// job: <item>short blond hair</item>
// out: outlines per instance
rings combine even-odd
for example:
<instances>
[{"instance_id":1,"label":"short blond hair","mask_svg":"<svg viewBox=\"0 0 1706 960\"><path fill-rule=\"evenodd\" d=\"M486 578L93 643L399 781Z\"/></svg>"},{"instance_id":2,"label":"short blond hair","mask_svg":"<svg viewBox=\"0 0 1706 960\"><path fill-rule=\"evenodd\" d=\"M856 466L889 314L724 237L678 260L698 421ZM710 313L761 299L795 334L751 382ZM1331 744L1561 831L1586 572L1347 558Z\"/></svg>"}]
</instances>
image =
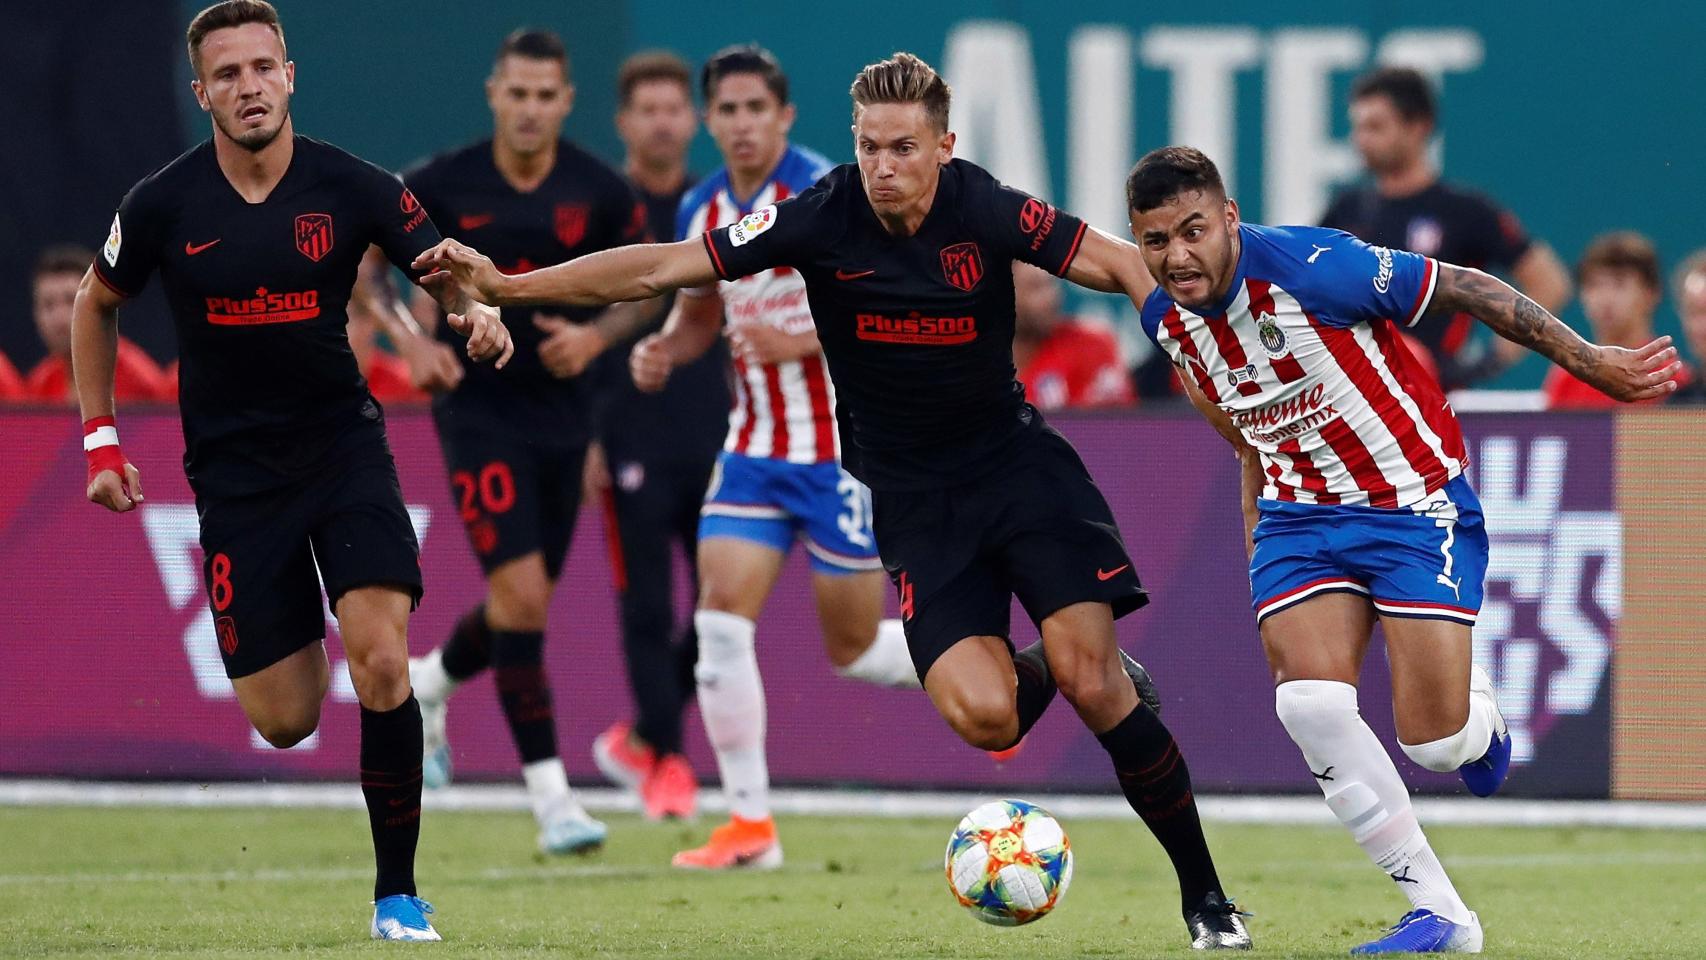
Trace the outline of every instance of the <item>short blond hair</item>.
<instances>
[{"instance_id":1,"label":"short blond hair","mask_svg":"<svg viewBox=\"0 0 1706 960\"><path fill-rule=\"evenodd\" d=\"M855 107L855 118L859 108L881 103L917 103L923 106L928 120L935 129L943 133L947 132L952 91L949 86L931 66L915 55L905 52L897 52L889 59L866 66L855 79L850 90Z\"/></svg>"}]
</instances>

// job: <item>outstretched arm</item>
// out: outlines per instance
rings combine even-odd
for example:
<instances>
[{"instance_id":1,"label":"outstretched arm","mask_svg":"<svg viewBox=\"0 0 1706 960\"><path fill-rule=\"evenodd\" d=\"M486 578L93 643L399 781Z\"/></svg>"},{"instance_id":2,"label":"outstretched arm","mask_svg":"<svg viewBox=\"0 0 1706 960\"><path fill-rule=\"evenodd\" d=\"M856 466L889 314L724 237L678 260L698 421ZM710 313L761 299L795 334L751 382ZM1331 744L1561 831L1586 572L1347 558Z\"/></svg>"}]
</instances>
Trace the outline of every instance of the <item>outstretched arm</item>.
<instances>
[{"instance_id":1,"label":"outstretched arm","mask_svg":"<svg viewBox=\"0 0 1706 960\"><path fill-rule=\"evenodd\" d=\"M1180 380L1192 404L1232 446L1240 464L1240 489L1241 511L1244 523L1247 555L1253 555L1253 534L1259 515L1256 502L1264 485L1259 452L1246 441L1241 432L1221 408L1205 397L1190 377L1181 376Z\"/></svg>"},{"instance_id":2,"label":"outstretched arm","mask_svg":"<svg viewBox=\"0 0 1706 960\"><path fill-rule=\"evenodd\" d=\"M1633 402L1664 396L1677 388L1673 379L1682 367L1669 336L1661 337L1636 350L1613 346L1600 346L1587 341L1531 299L1495 277L1474 269L1440 262L1438 283L1428 310L1450 313L1465 312L1474 316L1508 340L1548 357L1574 376L1618 400Z\"/></svg>"},{"instance_id":3,"label":"outstretched arm","mask_svg":"<svg viewBox=\"0 0 1706 960\"><path fill-rule=\"evenodd\" d=\"M461 291L474 299L499 306L545 304L593 306L648 299L680 288L709 285L719 279L703 239L697 238L666 244L638 244L608 249L550 267L511 276L500 274L491 260L473 248L454 240L444 240L415 259L414 266L418 270L441 271Z\"/></svg>"},{"instance_id":4,"label":"outstretched arm","mask_svg":"<svg viewBox=\"0 0 1706 960\"><path fill-rule=\"evenodd\" d=\"M1144 263L1139 248L1133 244L1093 228L1087 228L1080 248L1064 276L1070 281L1087 288L1110 293L1125 293L1139 310L1156 285Z\"/></svg>"}]
</instances>

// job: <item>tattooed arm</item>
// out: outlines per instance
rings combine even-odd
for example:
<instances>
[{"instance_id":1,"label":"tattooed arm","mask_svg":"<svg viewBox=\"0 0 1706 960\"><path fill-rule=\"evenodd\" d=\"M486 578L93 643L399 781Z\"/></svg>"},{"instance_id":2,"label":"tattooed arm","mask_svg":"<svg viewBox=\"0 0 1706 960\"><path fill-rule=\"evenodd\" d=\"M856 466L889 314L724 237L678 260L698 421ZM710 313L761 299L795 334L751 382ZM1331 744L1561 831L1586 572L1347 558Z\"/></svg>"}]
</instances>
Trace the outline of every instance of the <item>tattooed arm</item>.
<instances>
[{"instance_id":1,"label":"tattooed arm","mask_svg":"<svg viewBox=\"0 0 1706 960\"><path fill-rule=\"evenodd\" d=\"M1682 367L1669 336L1661 337L1636 350L1613 346L1600 346L1587 341L1531 299L1500 280L1481 271L1440 262L1437 286L1428 311L1471 314L1508 340L1548 357L1572 375L1618 400L1632 402L1664 396L1677 388L1673 378Z\"/></svg>"}]
</instances>

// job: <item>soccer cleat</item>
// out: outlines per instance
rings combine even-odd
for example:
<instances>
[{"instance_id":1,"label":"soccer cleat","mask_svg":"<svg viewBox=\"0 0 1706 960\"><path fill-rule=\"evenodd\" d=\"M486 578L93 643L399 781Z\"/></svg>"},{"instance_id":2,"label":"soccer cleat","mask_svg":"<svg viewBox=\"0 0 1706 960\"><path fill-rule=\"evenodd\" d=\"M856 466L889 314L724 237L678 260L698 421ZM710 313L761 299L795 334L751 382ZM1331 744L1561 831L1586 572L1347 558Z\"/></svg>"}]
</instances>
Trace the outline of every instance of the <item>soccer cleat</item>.
<instances>
[{"instance_id":1,"label":"soccer cleat","mask_svg":"<svg viewBox=\"0 0 1706 960\"><path fill-rule=\"evenodd\" d=\"M1250 950L1253 942L1243 920L1247 914L1238 910L1234 902L1218 892L1211 892L1193 908L1184 911L1184 918L1192 939L1191 948L1197 950L1235 949Z\"/></svg>"},{"instance_id":2,"label":"soccer cleat","mask_svg":"<svg viewBox=\"0 0 1706 960\"><path fill-rule=\"evenodd\" d=\"M430 903L418 897L405 894L386 896L374 903L374 914L369 933L372 939L395 941L442 941L441 937L425 915L435 913Z\"/></svg>"},{"instance_id":3,"label":"soccer cleat","mask_svg":"<svg viewBox=\"0 0 1706 960\"><path fill-rule=\"evenodd\" d=\"M1145 668L1122 650L1118 650L1124 670L1133 682L1141 702L1148 706L1158 717L1162 711L1162 702L1155 684Z\"/></svg>"},{"instance_id":4,"label":"soccer cleat","mask_svg":"<svg viewBox=\"0 0 1706 960\"><path fill-rule=\"evenodd\" d=\"M436 790L446 786L451 782L451 760L447 737L447 698L443 691L431 691L417 679L425 658L412 658L410 662L411 682L421 712L423 731L423 764L422 769L423 787ZM436 657L439 653L435 651L428 657Z\"/></svg>"},{"instance_id":5,"label":"soccer cleat","mask_svg":"<svg viewBox=\"0 0 1706 960\"><path fill-rule=\"evenodd\" d=\"M992 750L987 752L992 761L1001 766L1010 761L1020 753L1025 743L1025 738L1021 737L1018 741L1011 746L1001 750Z\"/></svg>"},{"instance_id":6,"label":"soccer cleat","mask_svg":"<svg viewBox=\"0 0 1706 960\"><path fill-rule=\"evenodd\" d=\"M557 855L590 853L603 846L608 834L608 828L604 823L593 818L578 804L571 800L557 816L543 826L538 836L538 847L542 853Z\"/></svg>"},{"instance_id":7,"label":"soccer cleat","mask_svg":"<svg viewBox=\"0 0 1706 960\"><path fill-rule=\"evenodd\" d=\"M607 779L618 786L639 791L658 760L649 747L635 745L631 725L617 720L594 739L592 750L596 765Z\"/></svg>"},{"instance_id":8,"label":"soccer cleat","mask_svg":"<svg viewBox=\"0 0 1706 960\"><path fill-rule=\"evenodd\" d=\"M729 822L714 829L707 843L701 847L680 852L672 858L672 866L685 869L718 870L741 868L769 870L782 867L783 855L773 818L767 817L761 820L747 820L732 815Z\"/></svg>"},{"instance_id":9,"label":"soccer cleat","mask_svg":"<svg viewBox=\"0 0 1706 960\"><path fill-rule=\"evenodd\" d=\"M1497 705L1496 695L1489 676L1479 665L1471 667L1471 696L1482 695L1487 697L1493 706L1494 726L1488 750L1484 755L1459 767L1460 776L1471 793L1479 797L1488 797L1497 792L1507 776L1512 752L1512 737Z\"/></svg>"},{"instance_id":10,"label":"soccer cleat","mask_svg":"<svg viewBox=\"0 0 1706 960\"><path fill-rule=\"evenodd\" d=\"M649 819L658 820L667 818L688 819L695 816L698 784L691 767L686 758L678 753L658 759L640 786L640 792L645 814Z\"/></svg>"},{"instance_id":11,"label":"soccer cleat","mask_svg":"<svg viewBox=\"0 0 1706 960\"><path fill-rule=\"evenodd\" d=\"M1423 908L1406 913L1383 937L1355 947L1349 952L1353 955L1397 953L1480 953L1483 945L1483 934L1477 916L1471 912L1468 924L1457 924Z\"/></svg>"}]
</instances>

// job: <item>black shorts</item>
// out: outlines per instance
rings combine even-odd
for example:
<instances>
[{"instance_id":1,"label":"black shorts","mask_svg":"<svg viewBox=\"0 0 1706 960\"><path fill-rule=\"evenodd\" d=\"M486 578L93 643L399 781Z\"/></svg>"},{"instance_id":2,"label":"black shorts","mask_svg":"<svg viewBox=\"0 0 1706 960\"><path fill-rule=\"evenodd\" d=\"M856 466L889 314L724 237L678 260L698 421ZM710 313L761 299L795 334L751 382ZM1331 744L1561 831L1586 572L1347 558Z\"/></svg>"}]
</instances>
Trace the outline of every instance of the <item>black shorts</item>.
<instances>
[{"instance_id":1,"label":"black shorts","mask_svg":"<svg viewBox=\"0 0 1706 960\"><path fill-rule=\"evenodd\" d=\"M219 647L227 674L232 679L252 674L325 637L326 629L320 582L332 610L346 591L361 586L394 585L409 593L417 605L423 592L418 543L400 491L394 464L387 451L350 463L334 464L287 488L227 498L197 491L204 574Z\"/></svg>"},{"instance_id":2,"label":"black shorts","mask_svg":"<svg viewBox=\"0 0 1706 960\"><path fill-rule=\"evenodd\" d=\"M874 530L879 551L897 590L909 648L920 680L943 653L965 637L987 635L1009 638L1011 601L1014 595L1037 624L1060 609L1081 602L1106 602L1118 619L1148 602L1108 506L1070 442L1047 426L1023 434L1011 449L1010 461L991 474L952 488L921 491L874 491Z\"/></svg>"},{"instance_id":3,"label":"black shorts","mask_svg":"<svg viewBox=\"0 0 1706 960\"><path fill-rule=\"evenodd\" d=\"M552 446L517 435L515 426L458 411L436 417L441 446L450 477L453 499L483 573L490 574L496 567L537 551L542 554L548 576L555 581L560 573L572 538L580 506L585 445Z\"/></svg>"}]
</instances>

